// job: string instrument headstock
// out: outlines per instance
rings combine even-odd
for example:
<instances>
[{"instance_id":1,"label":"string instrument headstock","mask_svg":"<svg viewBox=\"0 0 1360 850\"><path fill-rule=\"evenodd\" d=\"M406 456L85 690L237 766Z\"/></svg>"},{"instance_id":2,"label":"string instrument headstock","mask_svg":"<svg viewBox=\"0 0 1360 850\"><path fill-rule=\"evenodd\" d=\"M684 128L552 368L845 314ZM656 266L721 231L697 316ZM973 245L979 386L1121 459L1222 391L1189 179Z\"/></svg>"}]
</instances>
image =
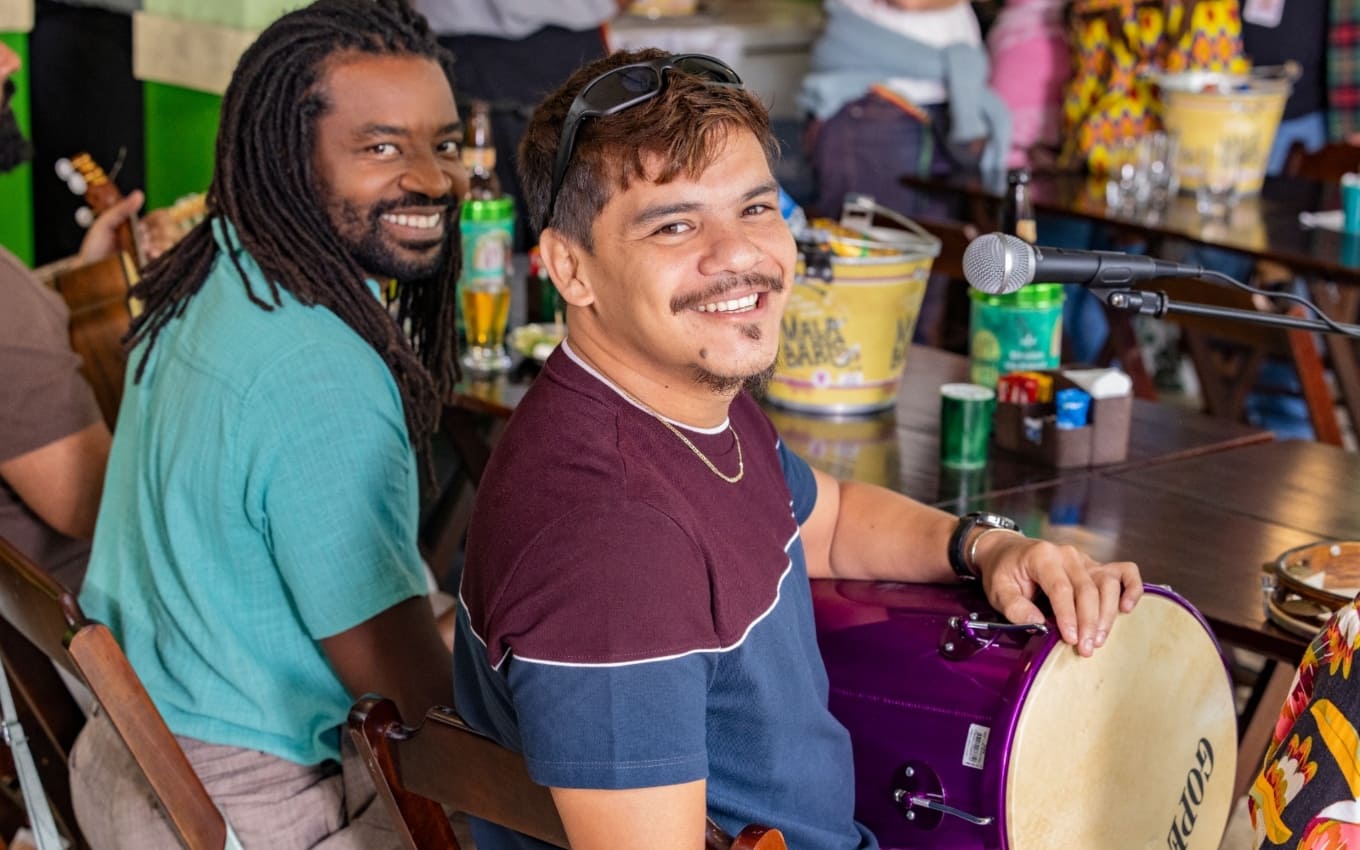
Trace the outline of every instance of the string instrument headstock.
<instances>
[{"instance_id":1,"label":"string instrument headstock","mask_svg":"<svg viewBox=\"0 0 1360 850\"><path fill-rule=\"evenodd\" d=\"M59 160L56 165L57 175L65 181L73 193L83 196L88 208L84 217L78 214L76 219L84 226L88 226L99 215L123 200L124 196L109 176L88 152L81 152L70 158ZM129 256L136 267L141 268L146 262L138 240L136 222L136 217L132 216L117 228L116 236L119 249Z\"/></svg>"}]
</instances>

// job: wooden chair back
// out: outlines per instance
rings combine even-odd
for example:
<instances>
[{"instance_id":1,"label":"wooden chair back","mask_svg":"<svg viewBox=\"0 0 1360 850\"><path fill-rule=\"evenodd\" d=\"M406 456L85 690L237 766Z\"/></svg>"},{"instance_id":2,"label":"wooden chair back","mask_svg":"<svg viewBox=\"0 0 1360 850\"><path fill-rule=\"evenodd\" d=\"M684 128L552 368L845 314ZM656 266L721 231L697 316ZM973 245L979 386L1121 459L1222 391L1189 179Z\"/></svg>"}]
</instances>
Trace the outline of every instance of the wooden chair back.
<instances>
[{"instance_id":1,"label":"wooden chair back","mask_svg":"<svg viewBox=\"0 0 1360 850\"><path fill-rule=\"evenodd\" d=\"M1294 142L1289 149L1283 171L1285 176L1306 178L1325 183L1337 183L1345 173L1360 171L1360 146L1341 143L1331 143L1313 152L1309 153L1301 142Z\"/></svg>"},{"instance_id":2,"label":"wooden chair back","mask_svg":"<svg viewBox=\"0 0 1360 850\"><path fill-rule=\"evenodd\" d=\"M356 702L349 717L350 733L409 850L462 850L443 807L497 824L558 847L569 848L567 837L549 790L531 780L523 757L467 726L451 708L431 708L418 728L405 727L393 701L372 695ZM734 839L710 820L707 825L706 850L786 850L779 831L756 825L748 826Z\"/></svg>"},{"instance_id":3,"label":"wooden chair back","mask_svg":"<svg viewBox=\"0 0 1360 850\"><path fill-rule=\"evenodd\" d=\"M86 619L74 595L0 537L0 616L33 648L85 681L145 776L174 830L188 850L222 850L226 836L225 822L112 635L104 625Z\"/></svg>"}]
</instances>

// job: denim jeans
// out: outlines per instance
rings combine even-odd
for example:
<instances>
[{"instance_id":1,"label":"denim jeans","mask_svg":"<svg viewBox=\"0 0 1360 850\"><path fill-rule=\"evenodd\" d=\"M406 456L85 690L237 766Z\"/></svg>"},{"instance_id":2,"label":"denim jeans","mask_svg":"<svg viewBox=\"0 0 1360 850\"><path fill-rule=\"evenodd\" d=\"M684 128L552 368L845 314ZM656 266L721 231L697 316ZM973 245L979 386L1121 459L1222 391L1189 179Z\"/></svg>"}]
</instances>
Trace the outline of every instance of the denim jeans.
<instances>
[{"instance_id":1,"label":"denim jeans","mask_svg":"<svg viewBox=\"0 0 1360 850\"><path fill-rule=\"evenodd\" d=\"M975 169L977 155L966 147L940 142L948 137L948 107L940 104L922 108L931 123L925 123L893 103L871 93L842 107L835 115L809 130L810 158L817 184L814 213L836 219L846 193L860 193L872 196L878 204L908 216L921 216L938 220L958 220L961 203L941 193L929 193L907 187L899 180L903 175L946 176L956 168ZM927 287L915 327L914 341L929 343L943 327L950 281L934 274Z\"/></svg>"}]
</instances>

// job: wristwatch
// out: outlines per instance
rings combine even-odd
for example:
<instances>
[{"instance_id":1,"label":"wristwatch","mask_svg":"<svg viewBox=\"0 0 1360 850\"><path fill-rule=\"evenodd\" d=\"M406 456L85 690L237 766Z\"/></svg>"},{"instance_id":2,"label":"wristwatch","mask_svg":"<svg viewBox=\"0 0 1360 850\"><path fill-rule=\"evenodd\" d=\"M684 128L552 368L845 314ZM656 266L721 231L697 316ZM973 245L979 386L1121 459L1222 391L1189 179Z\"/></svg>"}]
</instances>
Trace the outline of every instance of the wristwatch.
<instances>
[{"instance_id":1,"label":"wristwatch","mask_svg":"<svg viewBox=\"0 0 1360 850\"><path fill-rule=\"evenodd\" d=\"M966 514L960 517L950 537L948 545L948 560L951 567L961 581L978 581L979 575L965 556L965 549L970 533L977 527L1018 531L1018 524L1012 519L995 513L978 511Z\"/></svg>"}]
</instances>

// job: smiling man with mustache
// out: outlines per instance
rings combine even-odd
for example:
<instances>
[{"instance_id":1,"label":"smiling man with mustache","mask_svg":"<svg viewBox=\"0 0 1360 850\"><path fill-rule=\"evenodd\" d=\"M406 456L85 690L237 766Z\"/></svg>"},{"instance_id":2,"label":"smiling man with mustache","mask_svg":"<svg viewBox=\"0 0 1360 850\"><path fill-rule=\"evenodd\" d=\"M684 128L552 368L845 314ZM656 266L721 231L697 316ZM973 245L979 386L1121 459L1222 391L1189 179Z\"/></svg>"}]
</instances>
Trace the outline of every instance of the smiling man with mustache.
<instances>
[{"instance_id":1,"label":"smiling man with mustache","mask_svg":"<svg viewBox=\"0 0 1360 850\"><path fill-rule=\"evenodd\" d=\"M705 812L733 835L751 821L779 827L797 850L851 850L874 847L874 838L855 821L849 735L827 710L828 683L815 641L809 577L936 582L980 578L995 607L1017 622L1041 619L1031 598L1041 589L1049 595L1064 638L1086 656L1099 647L1118 612L1131 609L1142 589L1133 563L1099 564L1073 549L986 530L882 488L836 481L788 451L752 395L772 369L797 260L794 240L780 215L772 164L776 149L765 109L726 65L708 56L670 56L655 50L616 54L579 70L535 111L520 151L520 173L545 263L566 307L568 334L515 412L484 473L470 529L458 610L455 672L457 709L470 723L524 754L531 777L551 789L573 850L606 850L624 843L653 850L700 850ZM480 850L537 846L526 837L480 822L473 827Z\"/></svg>"},{"instance_id":2,"label":"smiling man with mustache","mask_svg":"<svg viewBox=\"0 0 1360 850\"><path fill-rule=\"evenodd\" d=\"M151 267L133 293L145 306L130 332L129 370L81 602L87 612L112 629L209 792L247 848L393 848L401 846L356 762L342 769L342 727L353 699L372 691L395 698L410 718L452 698L451 658L436 629L416 540L421 459L454 376L454 285L461 260L455 210L468 185L459 154L462 131L452 93L452 58L402 0L321 0L276 20L244 53L225 95L207 220ZM82 733L72 758L72 792L83 832L95 848L177 848L178 844L106 719L96 716Z\"/></svg>"}]
</instances>

